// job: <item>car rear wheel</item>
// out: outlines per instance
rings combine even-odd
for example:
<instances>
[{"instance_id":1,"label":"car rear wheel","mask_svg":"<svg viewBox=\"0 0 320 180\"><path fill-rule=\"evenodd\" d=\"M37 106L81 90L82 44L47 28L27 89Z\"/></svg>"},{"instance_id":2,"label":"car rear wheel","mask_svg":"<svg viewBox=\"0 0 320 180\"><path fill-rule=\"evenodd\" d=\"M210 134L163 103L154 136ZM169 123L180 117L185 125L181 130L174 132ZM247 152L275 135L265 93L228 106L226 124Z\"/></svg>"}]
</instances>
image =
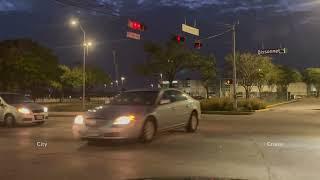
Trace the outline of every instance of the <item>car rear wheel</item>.
<instances>
[{"instance_id":1,"label":"car rear wheel","mask_svg":"<svg viewBox=\"0 0 320 180\"><path fill-rule=\"evenodd\" d=\"M6 115L5 118L4 122L6 127L11 128L15 127L16 124L15 119L12 115L8 114L10 115Z\"/></svg>"},{"instance_id":2,"label":"car rear wheel","mask_svg":"<svg viewBox=\"0 0 320 180\"><path fill-rule=\"evenodd\" d=\"M189 120L186 127L186 131L192 133L197 131L199 122L197 114L194 110L190 116Z\"/></svg>"},{"instance_id":3,"label":"car rear wheel","mask_svg":"<svg viewBox=\"0 0 320 180\"><path fill-rule=\"evenodd\" d=\"M153 139L156 133L156 127L154 121L150 120L146 120L146 122L144 124L142 131L141 138L141 142L144 143L150 143Z\"/></svg>"}]
</instances>

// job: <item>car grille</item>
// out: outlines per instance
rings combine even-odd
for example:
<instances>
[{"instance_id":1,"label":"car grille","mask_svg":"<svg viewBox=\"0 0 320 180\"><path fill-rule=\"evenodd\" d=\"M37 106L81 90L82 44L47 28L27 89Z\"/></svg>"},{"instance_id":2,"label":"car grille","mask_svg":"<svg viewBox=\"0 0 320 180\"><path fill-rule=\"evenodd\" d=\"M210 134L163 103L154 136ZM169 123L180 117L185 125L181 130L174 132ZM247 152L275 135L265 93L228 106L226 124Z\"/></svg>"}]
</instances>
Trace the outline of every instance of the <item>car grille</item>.
<instances>
[{"instance_id":1,"label":"car grille","mask_svg":"<svg viewBox=\"0 0 320 180\"><path fill-rule=\"evenodd\" d=\"M42 109L37 109L39 110L34 110L31 112L36 113L43 113L45 111Z\"/></svg>"},{"instance_id":2,"label":"car grille","mask_svg":"<svg viewBox=\"0 0 320 180\"><path fill-rule=\"evenodd\" d=\"M91 127L97 127L106 126L104 125L108 124L109 121L105 120L102 118L87 118L85 122L86 126Z\"/></svg>"}]
</instances>

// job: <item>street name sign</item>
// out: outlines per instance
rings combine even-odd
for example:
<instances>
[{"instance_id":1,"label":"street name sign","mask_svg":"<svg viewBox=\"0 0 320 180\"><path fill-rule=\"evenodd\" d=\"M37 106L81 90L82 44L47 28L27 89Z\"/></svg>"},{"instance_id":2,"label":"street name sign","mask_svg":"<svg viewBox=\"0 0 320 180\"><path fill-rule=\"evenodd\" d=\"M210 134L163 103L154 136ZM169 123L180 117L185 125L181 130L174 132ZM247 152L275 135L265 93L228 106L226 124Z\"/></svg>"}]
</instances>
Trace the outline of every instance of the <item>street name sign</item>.
<instances>
[{"instance_id":1,"label":"street name sign","mask_svg":"<svg viewBox=\"0 0 320 180\"><path fill-rule=\"evenodd\" d=\"M136 40L140 40L141 38L140 34L132 32L127 32L127 38L136 39Z\"/></svg>"},{"instance_id":2,"label":"street name sign","mask_svg":"<svg viewBox=\"0 0 320 180\"><path fill-rule=\"evenodd\" d=\"M266 49L258 50L258 55L274 54L287 54L288 51L287 48L279 48L275 49Z\"/></svg>"},{"instance_id":3,"label":"street name sign","mask_svg":"<svg viewBox=\"0 0 320 180\"><path fill-rule=\"evenodd\" d=\"M196 36L199 36L200 32L199 29L189 26L185 24L182 24L182 31Z\"/></svg>"}]
</instances>

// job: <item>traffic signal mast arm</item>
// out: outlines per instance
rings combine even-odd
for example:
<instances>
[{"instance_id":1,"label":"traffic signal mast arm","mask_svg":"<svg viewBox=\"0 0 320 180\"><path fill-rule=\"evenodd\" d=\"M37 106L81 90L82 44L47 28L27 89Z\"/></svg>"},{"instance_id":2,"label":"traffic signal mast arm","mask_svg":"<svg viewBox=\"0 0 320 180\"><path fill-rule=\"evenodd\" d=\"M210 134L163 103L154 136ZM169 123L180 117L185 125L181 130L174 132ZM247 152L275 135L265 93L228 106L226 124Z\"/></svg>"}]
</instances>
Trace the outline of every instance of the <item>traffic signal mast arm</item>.
<instances>
[{"instance_id":1,"label":"traffic signal mast arm","mask_svg":"<svg viewBox=\"0 0 320 180\"><path fill-rule=\"evenodd\" d=\"M194 48L199 49L203 46L202 45L201 41L211 39L216 38L225 34L233 30L233 28L231 28L221 33L207 37L208 38L204 38L197 40L194 44Z\"/></svg>"},{"instance_id":2,"label":"traffic signal mast arm","mask_svg":"<svg viewBox=\"0 0 320 180\"><path fill-rule=\"evenodd\" d=\"M215 38L223 35L233 30L232 28L229 29L221 33L215 35L209 36L205 38L199 39L199 41L201 41Z\"/></svg>"}]
</instances>

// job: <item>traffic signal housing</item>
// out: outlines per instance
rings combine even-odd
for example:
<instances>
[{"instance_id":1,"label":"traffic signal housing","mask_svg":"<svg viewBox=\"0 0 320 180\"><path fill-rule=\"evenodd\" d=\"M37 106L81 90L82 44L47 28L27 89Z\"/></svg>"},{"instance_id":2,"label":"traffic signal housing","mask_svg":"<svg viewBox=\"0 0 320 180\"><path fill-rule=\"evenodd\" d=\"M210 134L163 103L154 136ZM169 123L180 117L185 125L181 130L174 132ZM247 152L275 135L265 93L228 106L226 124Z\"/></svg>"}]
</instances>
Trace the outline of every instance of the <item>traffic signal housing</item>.
<instances>
[{"instance_id":1,"label":"traffic signal housing","mask_svg":"<svg viewBox=\"0 0 320 180\"><path fill-rule=\"evenodd\" d=\"M200 41L196 41L194 45L194 48L199 49L202 47L202 43Z\"/></svg>"},{"instance_id":2,"label":"traffic signal housing","mask_svg":"<svg viewBox=\"0 0 320 180\"><path fill-rule=\"evenodd\" d=\"M146 29L146 26L143 24L137 21L131 20L129 18L128 23L128 27L134 30L143 31L147 30Z\"/></svg>"},{"instance_id":3,"label":"traffic signal housing","mask_svg":"<svg viewBox=\"0 0 320 180\"><path fill-rule=\"evenodd\" d=\"M185 42L185 37L179 35L175 35L172 39L172 40L178 42L176 43Z\"/></svg>"}]
</instances>

